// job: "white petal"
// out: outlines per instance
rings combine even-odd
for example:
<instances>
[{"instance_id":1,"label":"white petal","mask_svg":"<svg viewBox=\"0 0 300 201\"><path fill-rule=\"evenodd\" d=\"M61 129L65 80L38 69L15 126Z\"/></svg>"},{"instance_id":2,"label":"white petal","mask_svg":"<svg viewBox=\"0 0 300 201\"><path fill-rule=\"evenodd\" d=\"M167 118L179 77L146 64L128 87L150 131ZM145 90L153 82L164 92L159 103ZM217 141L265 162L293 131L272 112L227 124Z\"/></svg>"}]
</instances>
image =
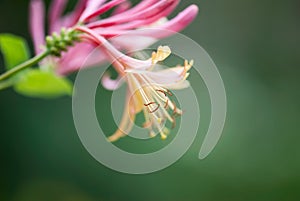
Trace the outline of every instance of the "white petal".
<instances>
[{"instance_id":1,"label":"white petal","mask_svg":"<svg viewBox=\"0 0 300 201\"><path fill-rule=\"evenodd\" d=\"M164 85L162 86L164 87L171 90L175 90L184 89L190 87L190 82L188 80L184 80L182 81L177 83L173 83Z\"/></svg>"},{"instance_id":2,"label":"white petal","mask_svg":"<svg viewBox=\"0 0 300 201\"><path fill-rule=\"evenodd\" d=\"M135 35L137 36L127 35L119 35L121 36L117 36L111 39L112 43L117 46L122 47L122 49L124 49L128 51L133 51L142 50L149 46L153 44L158 40L152 37L144 36Z\"/></svg>"},{"instance_id":3,"label":"white petal","mask_svg":"<svg viewBox=\"0 0 300 201\"><path fill-rule=\"evenodd\" d=\"M170 68L154 72L149 71L145 71L141 72L140 70L140 74L147 78L148 78L149 82L153 84L165 85L174 84L184 80L184 68L182 67L173 67L175 68Z\"/></svg>"}]
</instances>

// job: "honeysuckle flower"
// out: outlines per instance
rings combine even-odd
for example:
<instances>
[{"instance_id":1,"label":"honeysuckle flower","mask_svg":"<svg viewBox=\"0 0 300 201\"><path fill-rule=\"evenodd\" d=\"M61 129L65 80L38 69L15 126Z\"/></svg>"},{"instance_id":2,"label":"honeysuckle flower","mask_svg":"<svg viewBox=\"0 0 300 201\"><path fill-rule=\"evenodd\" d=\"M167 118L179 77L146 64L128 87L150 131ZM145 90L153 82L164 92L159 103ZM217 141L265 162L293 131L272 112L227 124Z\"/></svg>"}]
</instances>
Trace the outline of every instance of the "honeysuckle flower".
<instances>
[{"instance_id":1,"label":"honeysuckle flower","mask_svg":"<svg viewBox=\"0 0 300 201\"><path fill-rule=\"evenodd\" d=\"M188 62L186 59L183 66L178 65L177 67L167 68L157 64L159 62L163 62L171 53L169 46L159 46L156 52L153 52L151 58L145 60L141 60L129 57L118 50L103 37L93 30L83 27L77 27L77 29L87 34L90 39L102 46L105 51L112 61L113 65L126 82L127 84L127 94L125 104L125 108L121 122L117 131L107 139L110 141L115 141L129 133L134 123L135 117L139 112L143 112L145 121L144 124L144 128L149 130L149 134L154 137L158 132L163 140L166 138L170 130L165 127L166 121L170 121L174 127L176 122L175 117L182 114L182 112L170 98L172 95L171 90L183 89L189 87L189 82L185 79L189 76L188 72L193 65L193 61ZM105 78L102 82L103 86L109 89L116 89L120 84L111 80L104 76Z\"/></svg>"},{"instance_id":2,"label":"honeysuckle flower","mask_svg":"<svg viewBox=\"0 0 300 201\"><path fill-rule=\"evenodd\" d=\"M48 34L51 35L54 31L59 33L62 28L73 28L79 25L82 25L94 31L98 34L109 40L115 47L129 51L138 48L142 49L150 45L160 39L168 36L173 32L160 32L159 28L176 32L180 31L193 21L198 12L198 8L195 4L188 7L171 20L165 18L175 9L180 0L143 0L132 8L128 1L124 0L113 0L109 1L103 0L79 0L74 10L63 16L64 10L68 1L66 0L53 0L50 6L49 14L48 18L49 30ZM67 52L61 54L61 58L47 58L43 63L54 67L57 72L64 75L77 70L82 67L94 66L107 60L106 56L101 49L94 51L96 44L83 42L77 44L73 47L69 48ZM45 15L44 8L44 4L42 0L31 0L30 9L30 31L33 39L35 50L37 54L41 51L44 44L45 33L44 28L44 19ZM99 16L113 8L115 8L111 15L107 18L99 19ZM150 26L158 29L156 30L144 30L140 28ZM90 59L82 66L88 55ZM137 42L133 44L132 39L133 35ZM126 34L128 31L130 31L130 35ZM91 51L94 54L90 55Z\"/></svg>"}]
</instances>

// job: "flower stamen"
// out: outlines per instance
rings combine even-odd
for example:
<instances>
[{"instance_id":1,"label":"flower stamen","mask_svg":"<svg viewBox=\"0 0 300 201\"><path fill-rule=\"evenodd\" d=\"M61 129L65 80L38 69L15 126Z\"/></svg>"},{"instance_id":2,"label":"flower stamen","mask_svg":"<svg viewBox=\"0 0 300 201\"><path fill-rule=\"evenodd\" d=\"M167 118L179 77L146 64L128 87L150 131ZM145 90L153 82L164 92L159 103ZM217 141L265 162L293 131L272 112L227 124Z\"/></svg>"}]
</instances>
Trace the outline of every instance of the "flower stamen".
<instances>
[{"instance_id":1,"label":"flower stamen","mask_svg":"<svg viewBox=\"0 0 300 201\"><path fill-rule=\"evenodd\" d=\"M160 104L155 102L151 102L143 105L147 107L148 107L149 113L153 113L157 111L159 109L160 105ZM157 107L151 111L148 106L153 105L153 104L157 104Z\"/></svg>"}]
</instances>

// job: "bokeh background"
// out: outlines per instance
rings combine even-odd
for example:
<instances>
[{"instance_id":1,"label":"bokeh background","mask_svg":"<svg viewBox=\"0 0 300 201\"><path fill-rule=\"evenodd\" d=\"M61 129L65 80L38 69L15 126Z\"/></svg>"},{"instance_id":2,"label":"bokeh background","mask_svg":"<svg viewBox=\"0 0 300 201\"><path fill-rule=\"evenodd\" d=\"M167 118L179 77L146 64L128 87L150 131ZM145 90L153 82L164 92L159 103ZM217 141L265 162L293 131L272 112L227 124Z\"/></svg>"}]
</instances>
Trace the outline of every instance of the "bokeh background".
<instances>
[{"instance_id":1,"label":"bokeh background","mask_svg":"<svg viewBox=\"0 0 300 201\"><path fill-rule=\"evenodd\" d=\"M214 151L204 160L196 159L205 133L207 118L209 118L208 99L204 87L199 83L199 94L203 94L204 123L194 144L180 160L167 169L149 175L129 175L116 172L105 167L92 158L81 144L73 124L70 97L48 100L28 98L17 94L11 89L0 92L1 123L0 148L0 200L25 201L97 201L179 200L232 201L300 200L300 136L299 121L300 107L299 103L300 43L300 2L296 0L281 1L277 0L262 0L192 1L181 1L177 12L193 2L200 6L200 13L196 20L183 33L199 43L210 55L218 67L224 81L228 98L228 115L223 135ZM0 33L9 32L27 38L32 48L28 30L28 0L0 0ZM99 100L99 106L109 101L111 92L104 92ZM126 147L140 147L132 141L126 139L118 145ZM153 139L147 146L159 147L163 142ZM111 131L115 130L115 124L111 123ZM3 71L3 60L1 55L1 71Z\"/></svg>"}]
</instances>

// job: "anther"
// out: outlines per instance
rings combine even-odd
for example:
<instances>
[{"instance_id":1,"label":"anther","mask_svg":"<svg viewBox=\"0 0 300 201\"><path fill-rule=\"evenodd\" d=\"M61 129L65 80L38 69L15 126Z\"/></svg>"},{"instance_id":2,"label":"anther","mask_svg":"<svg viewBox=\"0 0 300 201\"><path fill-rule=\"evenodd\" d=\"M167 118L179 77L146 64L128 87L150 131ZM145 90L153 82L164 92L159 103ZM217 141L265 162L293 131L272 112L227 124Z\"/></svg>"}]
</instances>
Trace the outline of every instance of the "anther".
<instances>
[{"instance_id":1,"label":"anther","mask_svg":"<svg viewBox=\"0 0 300 201\"><path fill-rule=\"evenodd\" d=\"M167 110L168 104L169 99L166 99L166 102L164 108L166 108Z\"/></svg>"},{"instance_id":2,"label":"anther","mask_svg":"<svg viewBox=\"0 0 300 201\"><path fill-rule=\"evenodd\" d=\"M146 106L146 107L150 105L155 104L157 104L157 107L153 110L151 111L149 108L149 106L148 109L149 113L153 113L157 111L159 108L160 106L161 105L155 102L151 102L143 105Z\"/></svg>"},{"instance_id":3,"label":"anther","mask_svg":"<svg viewBox=\"0 0 300 201\"><path fill-rule=\"evenodd\" d=\"M164 140L167 138L167 135L162 132L159 134L161 135L161 139Z\"/></svg>"},{"instance_id":4,"label":"anther","mask_svg":"<svg viewBox=\"0 0 300 201\"><path fill-rule=\"evenodd\" d=\"M157 89L156 91L163 93L166 97L167 95L167 94L171 96L173 95L167 88L166 91L164 90Z\"/></svg>"}]
</instances>

